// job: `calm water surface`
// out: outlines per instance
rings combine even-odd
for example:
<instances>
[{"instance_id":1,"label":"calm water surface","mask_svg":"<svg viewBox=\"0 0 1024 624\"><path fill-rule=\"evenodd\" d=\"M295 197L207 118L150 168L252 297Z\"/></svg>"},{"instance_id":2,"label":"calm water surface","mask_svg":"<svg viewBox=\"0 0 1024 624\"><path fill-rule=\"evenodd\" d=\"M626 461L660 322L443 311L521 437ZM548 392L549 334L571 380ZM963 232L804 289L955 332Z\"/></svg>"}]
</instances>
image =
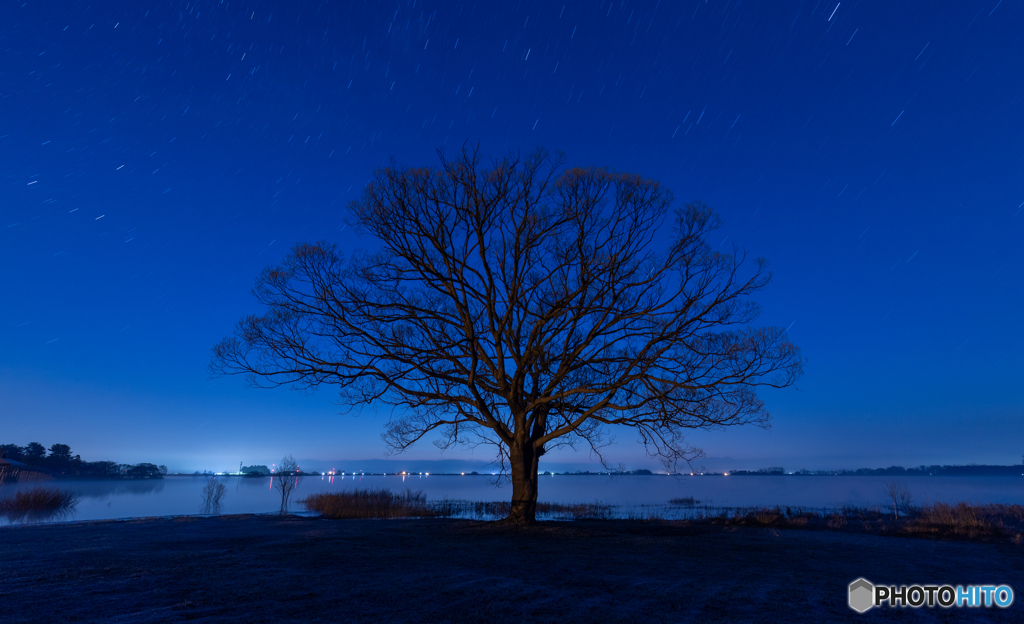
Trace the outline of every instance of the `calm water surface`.
<instances>
[{"instance_id":1,"label":"calm water surface","mask_svg":"<svg viewBox=\"0 0 1024 624\"><path fill-rule=\"evenodd\" d=\"M714 507L734 507L772 505L809 507L864 506L885 505L884 486L892 477L844 477L754 476L736 477L708 476L629 476L625 477L556 475L540 477L540 501L567 503L606 503L627 510L648 505L665 505L671 498L690 497ZM122 481L54 481L43 484L73 490L82 497L71 520L85 520L196 514L200 513L206 477L174 476L158 480ZM423 491L430 501L446 499L478 501L509 500L511 485L494 485L487 476L390 476L304 477L293 496L290 511L303 511L297 501L308 494L362 488ZM1017 477L909 477L895 480L905 484L913 494L914 503L957 502L1024 504L1024 475ZM220 512L226 514L276 512L280 506L280 497L269 478L220 477L227 489ZM37 484L15 484L0 487L1 498Z\"/></svg>"}]
</instances>

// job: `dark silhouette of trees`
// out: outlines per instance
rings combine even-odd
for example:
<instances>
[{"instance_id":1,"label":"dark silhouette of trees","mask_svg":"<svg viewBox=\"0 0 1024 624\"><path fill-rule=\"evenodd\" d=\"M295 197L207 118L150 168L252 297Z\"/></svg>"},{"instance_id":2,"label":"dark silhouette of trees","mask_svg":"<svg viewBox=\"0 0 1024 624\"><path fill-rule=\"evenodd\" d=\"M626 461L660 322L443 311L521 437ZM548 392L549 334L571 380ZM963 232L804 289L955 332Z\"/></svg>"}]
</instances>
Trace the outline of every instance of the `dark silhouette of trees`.
<instances>
[{"instance_id":1,"label":"dark silhouette of trees","mask_svg":"<svg viewBox=\"0 0 1024 624\"><path fill-rule=\"evenodd\" d=\"M2 456L7 459L20 462L24 462L23 448L15 444L2 444L0 447L0 451L2 451Z\"/></svg>"},{"instance_id":2,"label":"dark silhouette of trees","mask_svg":"<svg viewBox=\"0 0 1024 624\"><path fill-rule=\"evenodd\" d=\"M49 458L58 462L71 462L72 459L70 446L65 444L55 444L50 447L49 451L50 453Z\"/></svg>"},{"instance_id":3,"label":"dark silhouette of trees","mask_svg":"<svg viewBox=\"0 0 1024 624\"><path fill-rule=\"evenodd\" d=\"M41 444L37 442L31 442L25 446L22 451L25 463L32 465L40 465L45 457L46 453L46 448Z\"/></svg>"},{"instance_id":4,"label":"dark silhouette of trees","mask_svg":"<svg viewBox=\"0 0 1024 624\"><path fill-rule=\"evenodd\" d=\"M97 461L93 462L83 461L79 455L72 455L70 445L57 443L51 446L47 456L45 447L41 444L33 442L23 447L13 444L4 444L0 446L6 458L24 463L34 469L61 476L96 477L161 478L167 473L167 467L146 463L132 465L106 461Z\"/></svg>"},{"instance_id":5,"label":"dark silhouette of trees","mask_svg":"<svg viewBox=\"0 0 1024 624\"><path fill-rule=\"evenodd\" d=\"M213 374L246 374L250 384L267 387L288 384L304 390L334 383L344 405L383 403L397 407L383 437L398 452L429 434L438 434L437 446L491 443L513 486L510 522L532 522L536 515L538 459L555 446L583 444L599 456L611 424L633 427L650 453L673 465L702 455L684 440L688 430L768 423L769 413L755 392L757 386L788 387L801 375L802 357L781 328L751 326L760 309L747 297L767 286L771 275L763 259L747 263L746 253L715 251L706 241L721 219L705 204L690 203L673 211L671 228L664 227L673 196L656 181L596 168L564 168L564 157L539 150L524 158L513 155L485 166L477 151L464 149L454 160L441 155L440 168L387 168L377 171L361 197L348 206L356 226L376 239L378 250L344 257L337 246L326 242L297 244L280 265L264 269L252 292L268 308L262 316L248 316L212 351Z\"/></svg>"},{"instance_id":6,"label":"dark silhouette of trees","mask_svg":"<svg viewBox=\"0 0 1024 624\"><path fill-rule=\"evenodd\" d=\"M76 456L72 456L70 446L65 444L53 444L49 450L49 455L45 458L44 465L50 469L60 473L79 472L82 464L80 457Z\"/></svg>"},{"instance_id":7,"label":"dark silhouette of trees","mask_svg":"<svg viewBox=\"0 0 1024 624\"><path fill-rule=\"evenodd\" d=\"M120 476L127 470L127 466L110 461L97 461L95 462L83 462L83 474L94 476L103 476L107 477L116 476Z\"/></svg>"},{"instance_id":8,"label":"dark silhouette of trees","mask_svg":"<svg viewBox=\"0 0 1024 624\"><path fill-rule=\"evenodd\" d=\"M134 465L126 466L123 475L129 478L162 478L164 474L157 465L149 463L142 463Z\"/></svg>"}]
</instances>

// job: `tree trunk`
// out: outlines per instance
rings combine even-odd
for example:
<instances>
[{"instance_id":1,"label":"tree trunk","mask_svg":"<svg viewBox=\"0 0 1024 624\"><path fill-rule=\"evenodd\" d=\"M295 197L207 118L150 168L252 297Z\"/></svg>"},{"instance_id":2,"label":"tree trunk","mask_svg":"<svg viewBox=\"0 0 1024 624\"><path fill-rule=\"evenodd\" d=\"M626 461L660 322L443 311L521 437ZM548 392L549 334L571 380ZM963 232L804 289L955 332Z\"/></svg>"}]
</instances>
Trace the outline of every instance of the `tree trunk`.
<instances>
[{"instance_id":1,"label":"tree trunk","mask_svg":"<svg viewBox=\"0 0 1024 624\"><path fill-rule=\"evenodd\" d=\"M536 511L538 492L538 466L539 456L536 452L531 441L527 440L513 445L510 449L510 470L512 482L512 497L510 514L504 521L511 524L530 524L536 521Z\"/></svg>"}]
</instances>

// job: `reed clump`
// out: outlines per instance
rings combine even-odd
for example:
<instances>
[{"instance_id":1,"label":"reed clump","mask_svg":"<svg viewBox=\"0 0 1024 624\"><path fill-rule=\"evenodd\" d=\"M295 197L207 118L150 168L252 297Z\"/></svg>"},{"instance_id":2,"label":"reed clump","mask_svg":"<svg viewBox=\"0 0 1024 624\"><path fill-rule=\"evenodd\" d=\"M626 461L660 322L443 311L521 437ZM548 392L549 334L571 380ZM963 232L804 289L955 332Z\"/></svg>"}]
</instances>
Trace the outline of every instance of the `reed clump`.
<instances>
[{"instance_id":1,"label":"reed clump","mask_svg":"<svg viewBox=\"0 0 1024 624\"><path fill-rule=\"evenodd\" d=\"M74 492L54 487L36 487L32 489L17 492L13 495L0 499L0 516L11 522L40 521L61 519L73 513L81 498Z\"/></svg>"},{"instance_id":2,"label":"reed clump","mask_svg":"<svg viewBox=\"0 0 1024 624\"><path fill-rule=\"evenodd\" d=\"M1024 505L985 504L975 505L962 502L957 504L935 503L922 507L910 516L902 528L907 534L931 537L961 539L986 539L1008 537L1017 544L1014 538L1024 532Z\"/></svg>"},{"instance_id":3,"label":"reed clump","mask_svg":"<svg viewBox=\"0 0 1024 624\"><path fill-rule=\"evenodd\" d=\"M425 517L435 517L441 515L433 507L428 504L424 493L407 490L397 494L385 489L360 489L350 491L312 494L298 501L308 509L320 513L322 517L336 519L368 518L378 519Z\"/></svg>"},{"instance_id":4,"label":"reed clump","mask_svg":"<svg viewBox=\"0 0 1024 624\"><path fill-rule=\"evenodd\" d=\"M374 518L378 519L427 517L444 518L500 519L509 516L512 504L508 501L488 501L443 500L428 502L424 493L408 490L397 494L383 488L340 492L312 494L300 501L307 509L320 513L322 517L335 519L360 518ZM536 514L549 519L578 520L612 519L615 515L613 506L599 503L582 503L568 504L537 502Z\"/></svg>"},{"instance_id":5,"label":"reed clump","mask_svg":"<svg viewBox=\"0 0 1024 624\"><path fill-rule=\"evenodd\" d=\"M847 506L829 509L786 508L785 512L777 507L721 508L717 514L705 513L690 518L686 522L731 526L762 527L780 529L824 530L932 539L1009 542L1016 545L1024 545L1024 506L1004 504L974 504L963 502L955 504L935 503L901 509L898 517L889 509Z\"/></svg>"}]
</instances>

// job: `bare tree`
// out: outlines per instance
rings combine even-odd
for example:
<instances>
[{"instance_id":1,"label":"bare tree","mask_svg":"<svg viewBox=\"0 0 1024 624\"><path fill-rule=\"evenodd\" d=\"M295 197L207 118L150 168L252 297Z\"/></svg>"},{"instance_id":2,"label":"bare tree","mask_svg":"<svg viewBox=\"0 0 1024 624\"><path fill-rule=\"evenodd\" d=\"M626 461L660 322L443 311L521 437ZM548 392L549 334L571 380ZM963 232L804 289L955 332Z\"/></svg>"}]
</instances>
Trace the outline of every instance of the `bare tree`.
<instances>
[{"instance_id":1,"label":"bare tree","mask_svg":"<svg viewBox=\"0 0 1024 624\"><path fill-rule=\"evenodd\" d=\"M266 387L289 384L301 389L336 384L343 405L383 403L396 407L383 438L397 452L434 431L441 450L456 444L491 443L513 486L510 522L534 522L539 457L556 446L583 443L600 457L609 425L633 426L650 453L673 465L702 455L684 440L686 431L752 423L766 426L770 415L754 390L759 386L788 387L801 375L802 357L781 328L751 326L760 308L747 297L767 285L771 275L763 258L746 264L746 253L715 251L706 241L721 219L703 203L692 203L675 210L671 230L663 228L673 196L656 181L596 168L564 168L564 156L539 150L524 158L513 155L485 166L477 152L465 149L453 160L440 153L440 168L387 168L377 171L360 199L348 205L356 226L379 241L378 251L356 253L345 259L336 245L326 242L297 244L280 265L264 269L253 291L267 313L242 319L232 336L215 346L210 370L215 374L246 374L251 385Z\"/></svg>"},{"instance_id":2,"label":"bare tree","mask_svg":"<svg viewBox=\"0 0 1024 624\"><path fill-rule=\"evenodd\" d=\"M906 514L911 510L912 504L912 495L909 489L904 483L894 481L885 483L885 492L892 502L892 507L894 514L894 519L898 519L901 512Z\"/></svg>"},{"instance_id":3,"label":"bare tree","mask_svg":"<svg viewBox=\"0 0 1024 624\"><path fill-rule=\"evenodd\" d=\"M283 514L287 513L289 500L292 493L299 485L301 478L297 473L298 469L297 463L291 455L287 455L282 460L273 476L273 481L274 487L278 490L281 495L281 505L279 513Z\"/></svg>"},{"instance_id":4,"label":"bare tree","mask_svg":"<svg viewBox=\"0 0 1024 624\"><path fill-rule=\"evenodd\" d=\"M207 482L202 491L202 502L201 513L219 515L221 511L221 505L227 491L226 487L216 476L208 477Z\"/></svg>"}]
</instances>

